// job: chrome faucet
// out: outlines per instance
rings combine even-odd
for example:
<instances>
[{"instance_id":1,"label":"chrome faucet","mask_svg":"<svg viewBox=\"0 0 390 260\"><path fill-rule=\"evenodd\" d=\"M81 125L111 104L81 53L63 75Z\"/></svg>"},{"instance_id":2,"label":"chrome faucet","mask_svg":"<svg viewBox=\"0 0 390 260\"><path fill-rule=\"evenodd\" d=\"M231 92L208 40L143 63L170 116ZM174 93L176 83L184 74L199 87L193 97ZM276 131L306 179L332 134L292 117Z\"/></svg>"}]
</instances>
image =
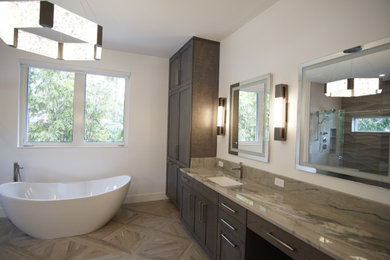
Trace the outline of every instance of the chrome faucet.
<instances>
[{"instance_id":1,"label":"chrome faucet","mask_svg":"<svg viewBox=\"0 0 390 260\"><path fill-rule=\"evenodd\" d=\"M13 166L14 166L14 170L13 181L16 182L21 181L21 179L20 170L24 168L21 166L16 162L15 162Z\"/></svg>"},{"instance_id":2,"label":"chrome faucet","mask_svg":"<svg viewBox=\"0 0 390 260\"><path fill-rule=\"evenodd\" d=\"M239 164L239 167L233 168L230 169L232 170L236 170L240 171L238 173L238 178L241 179L243 178L243 164L241 161Z\"/></svg>"}]
</instances>

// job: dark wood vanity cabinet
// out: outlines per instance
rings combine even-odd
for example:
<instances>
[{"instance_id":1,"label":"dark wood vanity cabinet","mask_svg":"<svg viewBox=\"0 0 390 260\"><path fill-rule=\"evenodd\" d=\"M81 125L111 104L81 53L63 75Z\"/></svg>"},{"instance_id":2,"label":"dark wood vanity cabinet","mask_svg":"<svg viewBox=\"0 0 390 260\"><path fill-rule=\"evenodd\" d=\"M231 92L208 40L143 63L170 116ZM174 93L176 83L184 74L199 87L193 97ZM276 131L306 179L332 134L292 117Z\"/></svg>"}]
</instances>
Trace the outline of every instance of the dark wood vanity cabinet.
<instances>
[{"instance_id":1,"label":"dark wood vanity cabinet","mask_svg":"<svg viewBox=\"0 0 390 260\"><path fill-rule=\"evenodd\" d=\"M262 259L266 260L273 259L281 260L294 259L304 259L329 260L334 258L329 256L291 234L282 229L218 193L195 179L180 171L179 185L181 193L180 197L181 205L180 213L182 222L186 228L209 255L211 259L226 260L257 260Z\"/></svg>"},{"instance_id":2,"label":"dark wood vanity cabinet","mask_svg":"<svg viewBox=\"0 0 390 260\"><path fill-rule=\"evenodd\" d=\"M195 195L192 188L193 182L193 180L189 177L182 173L179 174L180 180L180 194L181 199L180 212L181 220L186 227L189 231L193 231L194 227L194 223L195 201Z\"/></svg>"},{"instance_id":3,"label":"dark wood vanity cabinet","mask_svg":"<svg viewBox=\"0 0 390 260\"><path fill-rule=\"evenodd\" d=\"M333 258L313 247L273 224L267 221L248 210L247 223L247 259L271 259L268 257L272 256L272 259L304 259L329 260Z\"/></svg>"},{"instance_id":4,"label":"dark wood vanity cabinet","mask_svg":"<svg viewBox=\"0 0 390 260\"><path fill-rule=\"evenodd\" d=\"M211 259L216 259L217 249L217 228L218 206L218 193L217 193L204 185L180 172L181 182L181 220L187 229L204 249L207 252Z\"/></svg>"},{"instance_id":5,"label":"dark wood vanity cabinet","mask_svg":"<svg viewBox=\"0 0 390 260\"><path fill-rule=\"evenodd\" d=\"M178 186L179 178L177 178L179 169L176 164L168 160L167 165L167 179L166 192L167 196L174 200L174 201L179 200L178 193L176 187Z\"/></svg>"},{"instance_id":6,"label":"dark wood vanity cabinet","mask_svg":"<svg viewBox=\"0 0 390 260\"><path fill-rule=\"evenodd\" d=\"M218 208L218 193L212 190L199 182L195 181L195 182L193 187L195 191L195 200L194 223L194 236L207 252L211 259L216 259L217 247L217 230Z\"/></svg>"},{"instance_id":7,"label":"dark wood vanity cabinet","mask_svg":"<svg viewBox=\"0 0 390 260\"><path fill-rule=\"evenodd\" d=\"M190 166L191 158L212 157L216 157L216 123L217 117L218 95L219 61L219 43L212 41L194 37L175 54L171 57L170 62L168 128L167 157L166 192L169 199L178 207L180 207L178 183L178 172L173 170L173 164L178 168L186 168Z\"/></svg>"}]
</instances>

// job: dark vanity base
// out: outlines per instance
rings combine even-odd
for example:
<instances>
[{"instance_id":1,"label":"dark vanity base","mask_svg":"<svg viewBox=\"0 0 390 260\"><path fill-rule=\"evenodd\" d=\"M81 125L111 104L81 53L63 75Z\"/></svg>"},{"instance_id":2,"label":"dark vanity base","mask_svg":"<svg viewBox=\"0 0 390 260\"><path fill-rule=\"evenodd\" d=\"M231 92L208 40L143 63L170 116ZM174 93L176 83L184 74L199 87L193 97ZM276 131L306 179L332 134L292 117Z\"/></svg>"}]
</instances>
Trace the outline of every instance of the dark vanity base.
<instances>
[{"instance_id":1,"label":"dark vanity base","mask_svg":"<svg viewBox=\"0 0 390 260\"><path fill-rule=\"evenodd\" d=\"M282 260L286 260L293 259L281 251L266 240L261 237L251 230L247 228L246 247L246 260L272 259Z\"/></svg>"}]
</instances>

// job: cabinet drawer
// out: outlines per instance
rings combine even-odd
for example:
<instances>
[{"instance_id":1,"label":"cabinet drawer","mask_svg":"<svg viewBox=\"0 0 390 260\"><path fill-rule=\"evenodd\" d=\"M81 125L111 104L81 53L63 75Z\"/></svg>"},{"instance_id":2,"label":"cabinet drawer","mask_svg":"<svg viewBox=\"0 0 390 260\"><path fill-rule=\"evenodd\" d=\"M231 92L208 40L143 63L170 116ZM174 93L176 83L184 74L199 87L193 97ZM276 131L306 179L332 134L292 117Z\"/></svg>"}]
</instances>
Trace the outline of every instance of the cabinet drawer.
<instances>
[{"instance_id":1,"label":"cabinet drawer","mask_svg":"<svg viewBox=\"0 0 390 260\"><path fill-rule=\"evenodd\" d=\"M232 216L245 225L246 223L246 209L238 204L233 202L225 197L220 195L219 198L219 209Z\"/></svg>"},{"instance_id":2,"label":"cabinet drawer","mask_svg":"<svg viewBox=\"0 0 390 260\"><path fill-rule=\"evenodd\" d=\"M200 181L193 180L193 188L200 194L204 197L208 199L211 203L216 204L214 205L218 204L218 193L205 185L199 182Z\"/></svg>"},{"instance_id":3,"label":"cabinet drawer","mask_svg":"<svg viewBox=\"0 0 390 260\"><path fill-rule=\"evenodd\" d=\"M225 231L226 230L229 230L231 234L237 238L242 242L245 242L246 226L235 218L221 210L219 210L219 215L218 220L222 230L223 227Z\"/></svg>"},{"instance_id":4,"label":"cabinet drawer","mask_svg":"<svg viewBox=\"0 0 390 260\"><path fill-rule=\"evenodd\" d=\"M224 228L222 226L219 235L219 255L218 259L223 260L244 260L245 258L245 243L242 242L233 235L231 234L229 230Z\"/></svg>"},{"instance_id":5,"label":"cabinet drawer","mask_svg":"<svg viewBox=\"0 0 390 260\"><path fill-rule=\"evenodd\" d=\"M248 212L247 227L277 248L286 254L295 259L325 259L334 259L322 252L309 245L292 235L267 221L260 217L249 211Z\"/></svg>"},{"instance_id":6,"label":"cabinet drawer","mask_svg":"<svg viewBox=\"0 0 390 260\"><path fill-rule=\"evenodd\" d=\"M190 177L185 173L182 172L180 175L182 176L180 178L181 184L187 185L192 188L193 186L194 179Z\"/></svg>"}]
</instances>

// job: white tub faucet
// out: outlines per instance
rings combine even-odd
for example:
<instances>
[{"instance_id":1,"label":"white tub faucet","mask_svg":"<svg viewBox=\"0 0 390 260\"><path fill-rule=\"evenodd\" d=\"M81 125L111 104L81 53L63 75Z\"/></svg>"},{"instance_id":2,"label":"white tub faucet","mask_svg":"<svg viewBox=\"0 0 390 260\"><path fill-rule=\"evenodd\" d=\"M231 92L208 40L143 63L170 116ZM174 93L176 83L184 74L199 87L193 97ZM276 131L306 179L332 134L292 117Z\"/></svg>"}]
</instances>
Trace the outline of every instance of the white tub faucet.
<instances>
[{"instance_id":1,"label":"white tub faucet","mask_svg":"<svg viewBox=\"0 0 390 260\"><path fill-rule=\"evenodd\" d=\"M21 166L17 163L19 162L14 162L14 170L13 181L15 182L22 181L20 173L20 170L24 168L24 167Z\"/></svg>"}]
</instances>

